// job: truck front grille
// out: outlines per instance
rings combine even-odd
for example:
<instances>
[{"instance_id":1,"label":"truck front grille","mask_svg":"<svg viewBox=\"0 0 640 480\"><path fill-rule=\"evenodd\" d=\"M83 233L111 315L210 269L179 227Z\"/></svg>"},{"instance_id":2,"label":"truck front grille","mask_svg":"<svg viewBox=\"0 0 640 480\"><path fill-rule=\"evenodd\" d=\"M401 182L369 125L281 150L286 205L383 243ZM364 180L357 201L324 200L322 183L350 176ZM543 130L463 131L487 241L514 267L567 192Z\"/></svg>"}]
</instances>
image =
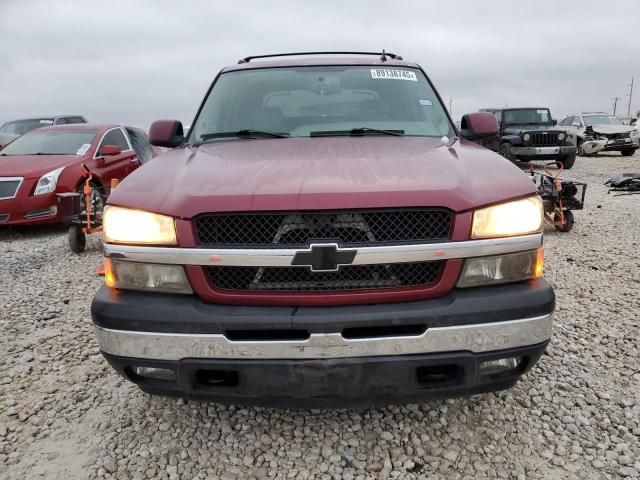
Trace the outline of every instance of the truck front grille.
<instances>
[{"instance_id":1,"label":"truck front grille","mask_svg":"<svg viewBox=\"0 0 640 480\"><path fill-rule=\"evenodd\" d=\"M531 138L530 143L527 145L534 146L555 146L559 145L558 132L530 132Z\"/></svg>"},{"instance_id":2,"label":"truck front grille","mask_svg":"<svg viewBox=\"0 0 640 480\"><path fill-rule=\"evenodd\" d=\"M214 266L204 267L206 275L214 288L225 290L264 292L291 291L334 291L397 288L432 284L438 280L445 262L441 261L371 265L353 265L343 266L336 272L313 272L306 267L218 267Z\"/></svg>"},{"instance_id":3,"label":"truck front grille","mask_svg":"<svg viewBox=\"0 0 640 480\"><path fill-rule=\"evenodd\" d=\"M194 223L198 244L204 246L220 246L226 248L237 248L249 246L284 248L304 247L313 241L332 241L342 245L359 246L402 243L418 243L444 241L449 239L453 213L444 209L404 209L398 210L304 212L247 213L233 214L202 214L195 218Z\"/></svg>"},{"instance_id":4,"label":"truck front grille","mask_svg":"<svg viewBox=\"0 0 640 480\"><path fill-rule=\"evenodd\" d=\"M18 189L23 179L14 177L4 178L0 178L0 199L9 199L15 197Z\"/></svg>"}]
</instances>

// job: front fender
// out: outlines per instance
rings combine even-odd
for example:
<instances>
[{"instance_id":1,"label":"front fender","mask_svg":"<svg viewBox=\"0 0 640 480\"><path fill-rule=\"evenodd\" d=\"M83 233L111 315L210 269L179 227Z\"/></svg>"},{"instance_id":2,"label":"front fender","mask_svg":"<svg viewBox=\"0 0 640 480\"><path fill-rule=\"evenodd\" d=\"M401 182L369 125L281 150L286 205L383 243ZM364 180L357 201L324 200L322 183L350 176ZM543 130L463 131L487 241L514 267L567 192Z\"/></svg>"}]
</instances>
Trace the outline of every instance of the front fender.
<instances>
[{"instance_id":1,"label":"front fender","mask_svg":"<svg viewBox=\"0 0 640 480\"><path fill-rule=\"evenodd\" d=\"M523 143L522 139L520 136L516 135L506 135L502 137L502 143L509 143L512 145L522 145Z\"/></svg>"}]
</instances>

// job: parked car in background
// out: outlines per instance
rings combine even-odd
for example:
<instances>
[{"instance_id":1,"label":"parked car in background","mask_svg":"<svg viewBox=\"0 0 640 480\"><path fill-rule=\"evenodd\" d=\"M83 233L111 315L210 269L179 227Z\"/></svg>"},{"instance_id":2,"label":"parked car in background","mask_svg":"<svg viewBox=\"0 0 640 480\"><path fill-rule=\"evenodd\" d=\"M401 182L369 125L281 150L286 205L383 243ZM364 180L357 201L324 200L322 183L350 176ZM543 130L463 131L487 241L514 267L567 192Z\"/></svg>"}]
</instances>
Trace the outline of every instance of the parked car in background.
<instances>
[{"instance_id":1,"label":"parked car in background","mask_svg":"<svg viewBox=\"0 0 640 480\"><path fill-rule=\"evenodd\" d=\"M186 139L180 121L160 120L151 126L149 135L154 144L172 149L127 178L110 196L104 211L105 281L93 300L92 315L101 351L114 368L145 391L235 403L322 407L410 402L510 388L542 356L551 335L554 292L542 276L542 203L532 180L508 160L472 142L498 135L498 125L492 113L477 112L464 116L458 132L434 87L420 66L384 52L350 58L299 58L258 61L250 57L220 71L204 100Z\"/></svg>"},{"instance_id":2,"label":"parked car in background","mask_svg":"<svg viewBox=\"0 0 640 480\"><path fill-rule=\"evenodd\" d=\"M54 223L62 220L58 205L57 193L81 191L84 179L80 166L83 162L95 176L93 181L96 191L108 193L111 180L123 178L156 155L143 130L116 125L79 124L47 127L28 132L0 150L0 226L21 224Z\"/></svg>"},{"instance_id":3,"label":"parked car in background","mask_svg":"<svg viewBox=\"0 0 640 480\"><path fill-rule=\"evenodd\" d=\"M87 123L86 117L79 115L67 115L63 116L50 116L30 118L10 121L3 124L0 128L0 148L6 145L16 138L32 130L43 127L57 125L83 123Z\"/></svg>"},{"instance_id":4,"label":"parked car in background","mask_svg":"<svg viewBox=\"0 0 640 480\"><path fill-rule=\"evenodd\" d=\"M592 155L602 151L618 151L624 156L632 156L638 147L638 140L634 141L632 137L634 127L625 124L617 117L604 112L584 112L567 116L559 122L559 127L566 131L568 140L571 144L576 146L578 155ZM634 135L637 140L638 135L636 131Z\"/></svg>"},{"instance_id":5,"label":"parked car in background","mask_svg":"<svg viewBox=\"0 0 640 480\"><path fill-rule=\"evenodd\" d=\"M576 147L567 143L566 132L556 127L548 108L544 107L535 108L486 108L479 111L494 113L500 126L498 141L493 144L489 143L486 146L497 151L504 157L510 160L528 161L535 160L554 160L562 163L565 169L569 169L574 165L576 156Z\"/></svg>"}]
</instances>

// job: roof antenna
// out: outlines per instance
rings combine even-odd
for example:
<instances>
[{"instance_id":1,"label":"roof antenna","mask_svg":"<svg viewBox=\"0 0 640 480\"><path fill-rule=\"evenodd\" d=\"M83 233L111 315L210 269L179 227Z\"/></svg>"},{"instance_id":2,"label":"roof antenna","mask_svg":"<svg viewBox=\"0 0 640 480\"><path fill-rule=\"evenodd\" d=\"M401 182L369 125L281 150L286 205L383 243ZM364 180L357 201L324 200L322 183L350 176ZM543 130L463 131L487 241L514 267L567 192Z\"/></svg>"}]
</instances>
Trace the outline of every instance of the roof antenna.
<instances>
[{"instance_id":1,"label":"roof antenna","mask_svg":"<svg viewBox=\"0 0 640 480\"><path fill-rule=\"evenodd\" d=\"M384 49L382 49L382 54L380 58L380 59L382 62L386 62L387 58L386 57L386 53Z\"/></svg>"}]
</instances>

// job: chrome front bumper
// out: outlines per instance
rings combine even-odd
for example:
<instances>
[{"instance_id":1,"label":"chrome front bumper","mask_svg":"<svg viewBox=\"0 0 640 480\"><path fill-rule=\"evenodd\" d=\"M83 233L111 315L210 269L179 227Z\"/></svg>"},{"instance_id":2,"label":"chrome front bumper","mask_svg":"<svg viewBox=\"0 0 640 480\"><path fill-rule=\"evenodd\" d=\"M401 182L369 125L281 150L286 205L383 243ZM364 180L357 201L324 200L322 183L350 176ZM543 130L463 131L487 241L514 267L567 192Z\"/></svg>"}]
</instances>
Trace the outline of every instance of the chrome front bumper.
<instances>
[{"instance_id":1,"label":"chrome front bumper","mask_svg":"<svg viewBox=\"0 0 640 480\"><path fill-rule=\"evenodd\" d=\"M552 335L552 314L529 318L481 324L428 328L422 335L357 339L346 339L339 333L312 333L308 339L291 341L233 341L221 334L187 334L113 330L97 326L96 331L100 348L103 352L114 356L176 361L187 358L204 359L311 359L392 356L461 351L477 353L502 350L538 344L547 341Z\"/></svg>"}]
</instances>

